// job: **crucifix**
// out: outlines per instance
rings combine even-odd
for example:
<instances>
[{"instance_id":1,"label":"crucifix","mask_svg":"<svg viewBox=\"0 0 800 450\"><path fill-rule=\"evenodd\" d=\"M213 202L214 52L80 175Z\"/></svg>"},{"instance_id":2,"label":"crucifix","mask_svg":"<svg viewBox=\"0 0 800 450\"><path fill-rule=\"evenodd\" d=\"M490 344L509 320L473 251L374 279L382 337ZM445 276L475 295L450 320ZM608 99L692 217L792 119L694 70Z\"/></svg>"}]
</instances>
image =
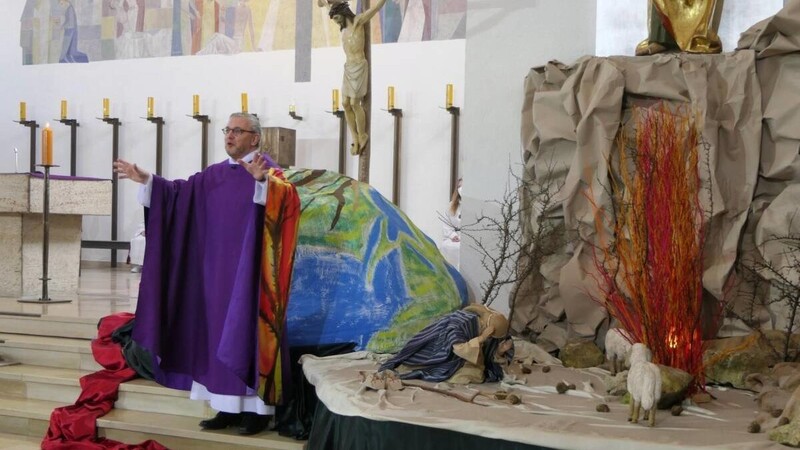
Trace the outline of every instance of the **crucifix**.
<instances>
[{"instance_id":1,"label":"crucifix","mask_svg":"<svg viewBox=\"0 0 800 450\"><path fill-rule=\"evenodd\" d=\"M370 140L370 131L369 120L371 108L370 43L371 36L369 22L383 6L387 0L377 0L374 6L370 6L370 0L361 0L363 12L356 14L351 10L347 0L318 0L318 6L329 7L329 17L341 27L343 49L346 57L345 61L342 87L343 107L347 124L352 138L351 154L360 156L358 181L369 182Z\"/></svg>"}]
</instances>

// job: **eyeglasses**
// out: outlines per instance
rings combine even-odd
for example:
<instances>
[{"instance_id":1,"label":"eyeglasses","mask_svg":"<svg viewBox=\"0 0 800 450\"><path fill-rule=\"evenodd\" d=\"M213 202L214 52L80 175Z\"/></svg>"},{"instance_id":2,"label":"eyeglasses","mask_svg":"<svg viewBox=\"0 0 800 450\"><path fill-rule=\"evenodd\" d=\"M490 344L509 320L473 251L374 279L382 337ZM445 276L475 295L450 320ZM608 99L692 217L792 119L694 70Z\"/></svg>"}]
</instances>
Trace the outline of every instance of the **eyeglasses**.
<instances>
[{"instance_id":1,"label":"eyeglasses","mask_svg":"<svg viewBox=\"0 0 800 450\"><path fill-rule=\"evenodd\" d=\"M222 129L221 130L223 134L224 135L228 135L227 134L232 132L234 136L239 136L243 133L255 133L255 131L249 130L244 130L240 128L236 127L237 128L230 128L226 127Z\"/></svg>"}]
</instances>

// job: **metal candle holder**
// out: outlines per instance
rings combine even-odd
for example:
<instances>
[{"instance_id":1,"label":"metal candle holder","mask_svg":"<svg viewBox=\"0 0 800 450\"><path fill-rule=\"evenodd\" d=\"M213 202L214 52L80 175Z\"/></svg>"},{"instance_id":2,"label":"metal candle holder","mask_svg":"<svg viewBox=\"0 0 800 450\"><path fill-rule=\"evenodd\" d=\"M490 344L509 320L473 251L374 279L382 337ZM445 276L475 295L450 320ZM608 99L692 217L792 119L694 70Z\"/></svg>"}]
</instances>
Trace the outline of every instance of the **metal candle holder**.
<instances>
[{"instance_id":1,"label":"metal candle holder","mask_svg":"<svg viewBox=\"0 0 800 450\"><path fill-rule=\"evenodd\" d=\"M118 214L118 174L112 170L112 206L111 229L111 242L117 242ZM119 158L119 128L121 125L119 118L103 117L105 118L97 118L108 124L112 125L113 129L112 136L112 161L117 161ZM117 247L111 247L111 268L117 267Z\"/></svg>"},{"instance_id":2,"label":"metal candle holder","mask_svg":"<svg viewBox=\"0 0 800 450\"><path fill-rule=\"evenodd\" d=\"M200 122L202 126L201 139L201 169L205 169L208 165L208 132L210 120L208 115L201 115L197 114L188 116Z\"/></svg>"},{"instance_id":3,"label":"metal candle holder","mask_svg":"<svg viewBox=\"0 0 800 450\"><path fill-rule=\"evenodd\" d=\"M36 153L36 128L38 128L38 123L34 120L22 120L18 121L14 121L24 126L29 128L30 132L30 161L29 172L33 173L35 171L36 163L35 165Z\"/></svg>"},{"instance_id":4,"label":"metal candle holder","mask_svg":"<svg viewBox=\"0 0 800 450\"><path fill-rule=\"evenodd\" d=\"M163 147L163 131L164 119L161 117L148 117L144 119L152 123L156 123L156 169L155 173L160 176L162 175Z\"/></svg>"},{"instance_id":5,"label":"metal candle holder","mask_svg":"<svg viewBox=\"0 0 800 450\"><path fill-rule=\"evenodd\" d=\"M450 179L450 187L449 196L457 189L458 175L459 130L460 107L450 106L445 108L451 115L451 146Z\"/></svg>"},{"instance_id":6,"label":"metal candle holder","mask_svg":"<svg viewBox=\"0 0 800 450\"><path fill-rule=\"evenodd\" d=\"M72 300L54 300L49 297L48 288L48 282L50 279L48 275L49 255L49 212L50 207L49 203L50 183L50 168L60 166L48 164L42 164L37 167L42 167L44 171L44 180L43 219L43 232L42 255L42 295L38 300L32 299L31 300L23 299L18 300L18 302L25 303L39 303L41 304L68 303Z\"/></svg>"},{"instance_id":7,"label":"metal candle holder","mask_svg":"<svg viewBox=\"0 0 800 450\"><path fill-rule=\"evenodd\" d=\"M62 118L64 119L58 119L57 121L70 127L70 176L76 176L77 158L76 154L77 142L77 128L79 125L78 121L75 119Z\"/></svg>"},{"instance_id":8,"label":"metal candle holder","mask_svg":"<svg viewBox=\"0 0 800 450\"><path fill-rule=\"evenodd\" d=\"M402 109L396 108L392 108L387 110L394 118L393 156L393 183L392 200L395 205L399 207L400 166L400 150L402 138Z\"/></svg>"},{"instance_id":9,"label":"metal candle holder","mask_svg":"<svg viewBox=\"0 0 800 450\"><path fill-rule=\"evenodd\" d=\"M343 110L328 111L339 119L339 134L338 157L338 170L340 174L345 175L346 169L346 153L347 129L345 115Z\"/></svg>"}]
</instances>

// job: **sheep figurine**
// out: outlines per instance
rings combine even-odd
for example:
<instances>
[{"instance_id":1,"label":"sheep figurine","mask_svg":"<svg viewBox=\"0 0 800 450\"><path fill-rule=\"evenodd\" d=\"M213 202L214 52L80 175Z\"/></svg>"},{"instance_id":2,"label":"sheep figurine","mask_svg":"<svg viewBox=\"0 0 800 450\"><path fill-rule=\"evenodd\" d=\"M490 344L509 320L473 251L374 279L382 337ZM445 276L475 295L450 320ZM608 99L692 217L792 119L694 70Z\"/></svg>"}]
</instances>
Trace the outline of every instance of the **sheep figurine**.
<instances>
[{"instance_id":1,"label":"sheep figurine","mask_svg":"<svg viewBox=\"0 0 800 450\"><path fill-rule=\"evenodd\" d=\"M619 328L610 328L606 334L605 339L605 346L606 356L610 363L611 374L614 375L621 370L623 362L628 361L631 348L631 343L632 339L628 339L629 333L623 329Z\"/></svg>"},{"instance_id":2,"label":"sheep figurine","mask_svg":"<svg viewBox=\"0 0 800 450\"><path fill-rule=\"evenodd\" d=\"M657 403L660 399L662 382L660 368L651 362L652 356L650 350L643 344L637 343L632 346L630 358L630 368L627 379L627 389L631 396L630 405L630 415L629 422L638 423L640 408L644 408L644 419L649 421L649 426L654 426Z\"/></svg>"}]
</instances>

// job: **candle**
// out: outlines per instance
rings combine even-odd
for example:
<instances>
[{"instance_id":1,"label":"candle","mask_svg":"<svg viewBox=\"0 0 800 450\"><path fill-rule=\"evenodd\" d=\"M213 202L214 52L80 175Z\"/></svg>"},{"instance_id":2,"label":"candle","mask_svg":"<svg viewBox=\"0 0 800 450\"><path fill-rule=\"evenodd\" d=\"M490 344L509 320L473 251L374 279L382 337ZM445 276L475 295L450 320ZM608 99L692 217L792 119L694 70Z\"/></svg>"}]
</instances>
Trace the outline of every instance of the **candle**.
<instances>
[{"instance_id":1,"label":"candle","mask_svg":"<svg viewBox=\"0 0 800 450\"><path fill-rule=\"evenodd\" d=\"M200 98L198 94L194 94L196 95L193 95L193 105L192 109L193 113L193 116L198 116L200 112Z\"/></svg>"},{"instance_id":2,"label":"candle","mask_svg":"<svg viewBox=\"0 0 800 450\"><path fill-rule=\"evenodd\" d=\"M446 87L446 107L449 108L453 106L453 85L451 84L447 84Z\"/></svg>"},{"instance_id":3,"label":"candle","mask_svg":"<svg viewBox=\"0 0 800 450\"><path fill-rule=\"evenodd\" d=\"M110 103L109 98L103 98L103 118L108 118L110 114Z\"/></svg>"},{"instance_id":4,"label":"candle","mask_svg":"<svg viewBox=\"0 0 800 450\"><path fill-rule=\"evenodd\" d=\"M60 108L61 110L61 118L62 120L66 120L68 115L67 112L67 101L65 100L61 100Z\"/></svg>"},{"instance_id":5,"label":"candle","mask_svg":"<svg viewBox=\"0 0 800 450\"><path fill-rule=\"evenodd\" d=\"M248 113L248 98L247 93L242 93L241 96L241 109L243 113Z\"/></svg>"},{"instance_id":6,"label":"candle","mask_svg":"<svg viewBox=\"0 0 800 450\"><path fill-rule=\"evenodd\" d=\"M395 108L395 91L393 86L389 86L388 89L388 109L391 110Z\"/></svg>"},{"instance_id":7,"label":"candle","mask_svg":"<svg viewBox=\"0 0 800 450\"><path fill-rule=\"evenodd\" d=\"M19 104L20 114L20 122L22 122L26 121L26 103L24 102L20 102Z\"/></svg>"},{"instance_id":8,"label":"candle","mask_svg":"<svg viewBox=\"0 0 800 450\"><path fill-rule=\"evenodd\" d=\"M42 141L41 148L42 154L41 159L43 165L53 165L53 133L48 122L45 127L42 131Z\"/></svg>"},{"instance_id":9,"label":"candle","mask_svg":"<svg viewBox=\"0 0 800 450\"><path fill-rule=\"evenodd\" d=\"M332 94L332 110L335 111L339 111L339 90L337 89L333 89Z\"/></svg>"},{"instance_id":10,"label":"candle","mask_svg":"<svg viewBox=\"0 0 800 450\"><path fill-rule=\"evenodd\" d=\"M289 112L291 113L295 113L296 111L296 106L293 99L289 106Z\"/></svg>"},{"instance_id":11,"label":"candle","mask_svg":"<svg viewBox=\"0 0 800 450\"><path fill-rule=\"evenodd\" d=\"M148 97L147 100L147 117L151 119L154 115L154 98L152 97Z\"/></svg>"}]
</instances>

